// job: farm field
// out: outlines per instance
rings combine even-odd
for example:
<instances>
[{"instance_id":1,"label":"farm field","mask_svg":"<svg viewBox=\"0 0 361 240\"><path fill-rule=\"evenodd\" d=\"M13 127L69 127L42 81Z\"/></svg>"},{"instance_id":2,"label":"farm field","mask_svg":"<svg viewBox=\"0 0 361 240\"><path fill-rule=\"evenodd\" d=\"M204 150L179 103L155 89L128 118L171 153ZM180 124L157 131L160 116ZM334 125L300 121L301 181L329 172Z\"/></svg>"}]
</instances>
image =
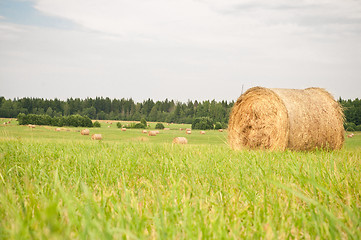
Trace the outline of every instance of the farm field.
<instances>
[{"instance_id":1,"label":"farm field","mask_svg":"<svg viewBox=\"0 0 361 240\"><path fill-rule=\"evenodd\" d=\"M215 239L361 239L361 134L357 132L353 138L347 138L343 150L330 152L324 151L301 152L231 151L227 144L227 132L207 131L203 136L197 130L188 135L178 129L190 127L190 125L171 124L168 130L161 130L159 135L152 137L142 133L140 129L129 129L124 133L114 124L102 123L102 128L91 128L89 136L80 135L81 128L66 127L59 132L55 132L55 127L41 126L31 129L25 126L20 126L13 120L9 125L0 127L0 239ZM187 137L189 145L171 145L172 139L178 136ZM104 140L94 142L89 138L92 133L102 133Z\"/></svg>"}]
</instances>

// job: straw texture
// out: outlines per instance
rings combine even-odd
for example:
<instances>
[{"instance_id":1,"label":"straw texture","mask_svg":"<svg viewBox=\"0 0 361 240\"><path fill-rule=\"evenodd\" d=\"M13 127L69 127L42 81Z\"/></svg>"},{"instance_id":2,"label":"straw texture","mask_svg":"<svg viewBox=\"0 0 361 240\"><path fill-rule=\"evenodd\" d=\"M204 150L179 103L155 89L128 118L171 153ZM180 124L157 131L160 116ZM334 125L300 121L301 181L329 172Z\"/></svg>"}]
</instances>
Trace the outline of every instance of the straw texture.
<instances>
[{"instance_id":1,"label":"straw texture","mask_svg":"<svg viewBox=\"0 0 361 240\"><path fill-rule=\"evenodd\" d=\"M256 149L283 150L287 149L294 150L312 150L316 148L335 149L340 149L344 141L344 130L343 126L344 116L341 107L328 92L320 88L309 88L304 90L292 89L270 89L259 87L255 87L247 91L238 99L233 108L230 116L228 129L229 133L228 137L228 141L231 148L236 150L243 149Z\"/></svg>"}]
</instances>

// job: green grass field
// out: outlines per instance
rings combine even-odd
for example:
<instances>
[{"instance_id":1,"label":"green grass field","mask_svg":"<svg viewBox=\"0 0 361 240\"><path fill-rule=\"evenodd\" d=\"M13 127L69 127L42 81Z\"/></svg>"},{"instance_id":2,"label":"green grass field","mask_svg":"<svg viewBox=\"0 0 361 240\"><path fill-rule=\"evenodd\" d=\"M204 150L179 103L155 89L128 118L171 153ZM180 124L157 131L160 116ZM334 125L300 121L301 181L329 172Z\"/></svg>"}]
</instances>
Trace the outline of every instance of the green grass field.
<instances>
[{"instance_id":1,"label":"green grass field","mask_svg":"<svg viewBox=\"0 0 361 240\"><path fill-rule=\"evenodd\" d=\"M92 141L89 136L80 135L80 128L68 128L60 132L54 131L55 127L44 127L38 126L34 129L19 125L13 120L9 126L0 125L0 239L290 239L361 239L361 134L357 133L352 139L346 139L344 148L340 151L284 152L251 151L234 152L228 148L226 132L208 131L203 136L196 130L190 136L179 130L190 125L170 125L171 130L161 131L158 136L150 137L138 130L120 131L114 124L109 128L103 123L101 128L91 128L91 133L102 133L104 140ZM171 140L178 135L188 137L189 145L172 145Z\"/></svg>"}]
</instances>

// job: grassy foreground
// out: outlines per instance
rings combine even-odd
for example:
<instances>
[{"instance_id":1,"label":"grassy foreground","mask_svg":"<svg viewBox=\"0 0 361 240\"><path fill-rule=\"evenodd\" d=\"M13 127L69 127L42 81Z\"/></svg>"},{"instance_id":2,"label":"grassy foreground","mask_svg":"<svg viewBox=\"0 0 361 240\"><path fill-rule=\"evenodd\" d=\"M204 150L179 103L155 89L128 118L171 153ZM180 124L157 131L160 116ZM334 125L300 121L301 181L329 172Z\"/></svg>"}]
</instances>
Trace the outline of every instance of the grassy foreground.
<instances>
[{"instance_id":1,"label":"grassy foreground","mask_svg":"<svg viewBox=\"0 0 361 240\"><path fill-rule=\"evenodd\" d=\"M332 152L319 151L309 152L280 152L250 151L234 152L223 142L221 133L216 133L203 143L199 140L186 146L174 145L167 142L137 141L119 141L113 140L97 142L82 138L60 137L59 132L52 131L40 133L36 137L28 135L19 136L21 127L0 128L0 239L215 239L244 239L248 238L279 239L361 239L361 134L347 141L344 150ZM72 136L73 132L60 133Z\"/></svg>"}]
</instances>

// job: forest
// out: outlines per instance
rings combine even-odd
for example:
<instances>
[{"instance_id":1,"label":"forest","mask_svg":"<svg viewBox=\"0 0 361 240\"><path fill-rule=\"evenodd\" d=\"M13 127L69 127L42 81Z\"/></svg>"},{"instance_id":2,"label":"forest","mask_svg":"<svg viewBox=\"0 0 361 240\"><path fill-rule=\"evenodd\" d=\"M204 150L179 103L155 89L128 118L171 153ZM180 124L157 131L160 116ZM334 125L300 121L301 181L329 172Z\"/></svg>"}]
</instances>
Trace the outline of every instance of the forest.
<instances>
[{"instance_id":1,"label":"forest","mask_svg":"<svg viewBox=\"0 0 361 240\"><path fill-rule=\"evenodd\" d=\"M209 117L215 122L227 123L230 111L234 103L225 101L218 102L214 100L198 102L197 100L193 101L190 100L186 103L166 99L163 101L155 101L148 99L138 103L131 99L113 99L100 97L83 99L75 98L70 98L65 101L57 99L29 98L13 99L13 100L0 97L0 117L15 118L20 113L28 114L47 115L54 117L66 116L78 114L82 116L86 116L91 119L106 120L117 120L138 121L144 118L148 121L157 122L192 123L194 118L205 117Z\"/></svg>"},{"instance_id":2,"label":"forest","mask_svg":"<svg viewBox=\"0 0 361 240\"><path fill-rule=\"evenodd\" d=\"M0 117L15 118L20 113L28 114L47 115L53 117L68 116L78 114L82 116L86 116L91 119L106 120L125 120L140 121L143 117L148 121L157 122L192 123L195 118L207 117L213 120L214 122L227 123L234 102L209 100L205 101L193 101L189 100L185 103L177 101L165 99L164 101L155 101L151 99L144 100L143 102L136 102L132 99L113 99L100 97L83 99L77 98L70 98L65 101L57 99L27 98L6 99L0 96ZM345 100L340 98L338 101L343 107L346 121L345 128L352 130L361 130L361 100L357 98L353 100Z\"/></svg>"}]
</instances>

